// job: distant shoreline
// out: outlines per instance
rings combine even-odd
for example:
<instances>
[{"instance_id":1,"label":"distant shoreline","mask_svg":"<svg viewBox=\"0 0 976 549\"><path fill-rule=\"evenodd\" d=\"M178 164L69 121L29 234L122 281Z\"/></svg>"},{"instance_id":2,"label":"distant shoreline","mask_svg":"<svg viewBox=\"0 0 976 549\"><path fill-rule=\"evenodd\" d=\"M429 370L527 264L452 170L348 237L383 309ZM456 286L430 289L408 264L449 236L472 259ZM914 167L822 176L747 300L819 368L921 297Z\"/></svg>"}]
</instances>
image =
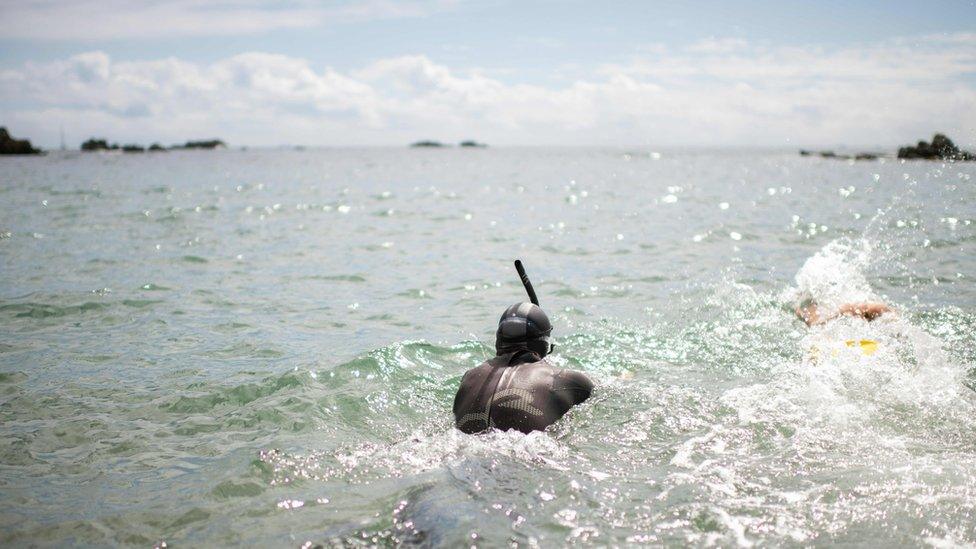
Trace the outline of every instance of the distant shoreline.
<instances>
[{"instance_id":1,"label":"distant shoreline","mask_svg":"<svg viewBox=\"0 0 976 549\"><path fill-rule=\"evenodd\" d=\"M188 141L183 144L175 144L168 147L163 146L157 142L145 147L139 144L127 144L109 143L106 139L100 138L90 138L82 143L80 149L83 152L118 151L126 153L161 152L175 150L198 149L202 150L227 149L226 143L219 139L196 140Z\"/></svg>"},{"instance_id":2,"label":"distant shoreline","mask_svg":"<svg viewBox=\"0 0 976 549\"><path fill-rule=\"evenodd\" d=\"M822 158L842 160L867 161L885 158L892 158L904 160L961 161L976 161L976 153L969 152L961 149L949 138L944 134L936 133L930 143L920 139L915 145L900 146L896 154L876 152L864 152L848 154L839 154L831 150L814 151L802 149L798 152L802 156L818 156Z\"/></svg>"}]
</instances>

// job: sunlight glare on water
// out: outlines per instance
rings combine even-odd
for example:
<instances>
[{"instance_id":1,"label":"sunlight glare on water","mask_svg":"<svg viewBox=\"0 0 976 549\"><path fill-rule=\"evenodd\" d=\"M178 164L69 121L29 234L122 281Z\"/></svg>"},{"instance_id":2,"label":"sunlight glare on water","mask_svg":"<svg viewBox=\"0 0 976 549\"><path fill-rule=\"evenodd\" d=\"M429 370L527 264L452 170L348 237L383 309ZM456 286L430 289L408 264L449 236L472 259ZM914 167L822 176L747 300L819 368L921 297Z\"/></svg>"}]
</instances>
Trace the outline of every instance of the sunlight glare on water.
<instances>
[{"instance_id":1,"label":"sunlight glare on water","mask_svg":"<svg viewBox=\"0 0 976 549\"><path fill-rule=\"evenodd\" d=\"M329 546L394 544L559 546L570 543L723 546L838 544L936 546L976 543L976 403L974 399L976 203L972 164L845 162L767 152L541 149L225 151L132 155L69 154L4 160L0 202L0 539L4 544ZM524 296L510 262L521 256L555 325L555 365L583 370L597 382L594 396L544 433L465 435L454 429L451 405L461 374L491 355L497 314ZM828 310L851 300L883 299L896 311L873 322L847 318L809 329L793 315L795 304L810 296ZM874 341L873 355L847 342Z\"/></svg>"}]
</instances>

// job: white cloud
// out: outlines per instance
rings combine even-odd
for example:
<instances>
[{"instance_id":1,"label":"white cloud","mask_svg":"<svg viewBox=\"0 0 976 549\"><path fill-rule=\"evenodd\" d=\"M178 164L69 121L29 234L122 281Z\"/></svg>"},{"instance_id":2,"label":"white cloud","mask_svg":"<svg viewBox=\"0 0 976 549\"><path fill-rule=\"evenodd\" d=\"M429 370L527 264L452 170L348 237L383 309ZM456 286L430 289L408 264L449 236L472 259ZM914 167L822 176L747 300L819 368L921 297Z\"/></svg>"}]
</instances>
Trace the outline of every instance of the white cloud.
<instances>
[{"instance_id":1,"label":"white cloud","mask_svg":"<svg viewBox=\"0 0 976 549\"><path fill-rule=\"evenodd\" d=\"M956 34L921 37L913 40L899 39L881 43L836 49L817 47L785 47L751 46L740 40L710 40L694 44L682 52L659 51L654 55L637 57L629 63L606 66L603 71L611 74L622 73L638 77L666 80L672 78L685 79L695 77L721 79L755 80L781 86L810 84L810 80L855 80L867 83L882 81L907 83L942 82L976 71L976 34Z\"/></svg>"},{"instance_id":2,"label":"white cloud","mask_svg":"<svg viewBox=\"0 0 976 549\"><path fill-rule=\"evenodd\" d=\"M416 17L449 8L453 5L453 0L349 0L325 3L308 0L299 0L283 3L266 0L174 0L163 2L141 0L78 0L69 2L45 0L21 0L0 3L0 34L6 39L84 41L198 35L203 36L248 34L283 29L311 27L333 23L376 19Z\"/></svg>"},{"instance_id":3,"label":"white cloud","mask_svg":"<svg viewBox=\"0 0 976 549\"><path fill-rule=\"evenodd\" d=\"M49 63L29 63L19 68L0 71L0 115L17 135L26 135L49 145L57 142L56 131L62 125L78 141L93 135L120 141L173 141L212 136L221 137L234 144L401 144L420 138L451 140L474 138L499 144L746 145L815 146L842 143L891 146L943 131L972 147L976 125L976 35L950 35L840 49L755 46L739 42L702 45L675 51L657 47L624 64L608 65L562 88L504 82L478 71L456 71L419 55L384 59L348 73L314 68L303 59L257 52L245 53L205 65L172 58L137 62L115 61L96 51Z\"/></svg>"},{"instance_id":4,"label":"white cloud","mask_svg":"<svg viewBox=\"0 0 976 549\"><path fill-rule=\"evenodd\" d=\"M712 38L697 42L688 47L688 51L703 53L728 53L745 48L748 44L744 39L738 38L724 38L720 39Z\"/></svg>"}]
</instances>

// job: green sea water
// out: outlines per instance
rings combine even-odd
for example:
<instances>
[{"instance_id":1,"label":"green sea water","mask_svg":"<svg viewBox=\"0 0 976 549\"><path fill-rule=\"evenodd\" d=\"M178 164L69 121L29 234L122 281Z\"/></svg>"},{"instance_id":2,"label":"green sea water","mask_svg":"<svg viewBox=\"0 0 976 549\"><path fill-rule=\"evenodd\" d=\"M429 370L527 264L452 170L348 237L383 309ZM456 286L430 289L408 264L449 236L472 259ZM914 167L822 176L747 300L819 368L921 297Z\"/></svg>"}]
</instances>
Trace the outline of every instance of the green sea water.
<instances>
[{"instance_id":1,"label":"green sea water","mask_svg":"<svg viewBox=\"0 0 976 549\"><path fill-rule=\"evenodd\" d=\"M336 149L167 152L156 154L68 154L0 159L0 544L7 546L352 546L775 545L953 546L976 543L976 192L976 164L849 162L795 156L792 152L502 148L471 150ZM454 430L450 405L462 373L491 355L496 317L525 295L510 263L521 257L554 324L555 365L584 370L596 383L595 395L544 433L465 435ZM831 306L853 299L885 299L897 312L872 323L847 318L811 331L793 316L792 306L805 295ZM841 342L862 337L880 342L878 352L868 357Z\"/></svg>"}]
</instances>

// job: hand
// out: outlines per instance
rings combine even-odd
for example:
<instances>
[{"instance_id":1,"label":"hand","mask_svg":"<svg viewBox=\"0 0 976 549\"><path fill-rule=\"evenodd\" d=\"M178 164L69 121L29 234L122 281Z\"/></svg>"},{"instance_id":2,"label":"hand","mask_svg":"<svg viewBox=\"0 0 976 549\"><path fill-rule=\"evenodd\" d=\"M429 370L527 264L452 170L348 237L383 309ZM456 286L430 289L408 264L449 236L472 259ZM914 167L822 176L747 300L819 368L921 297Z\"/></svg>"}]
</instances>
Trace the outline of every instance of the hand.
<instances>
[{"instance_id":1,"label":"hand","mask_svg":"<svg viewBox=\"0 0 976 549\"><path fill-rule=\"evenodd\" d=\"M883 303L879 302L860 302L858 303L850 303L842 305L838 311L840 315L858 316L870 321L874 320L883 314L892 311L889 307Z\"/></svg>"}]
</instances>

